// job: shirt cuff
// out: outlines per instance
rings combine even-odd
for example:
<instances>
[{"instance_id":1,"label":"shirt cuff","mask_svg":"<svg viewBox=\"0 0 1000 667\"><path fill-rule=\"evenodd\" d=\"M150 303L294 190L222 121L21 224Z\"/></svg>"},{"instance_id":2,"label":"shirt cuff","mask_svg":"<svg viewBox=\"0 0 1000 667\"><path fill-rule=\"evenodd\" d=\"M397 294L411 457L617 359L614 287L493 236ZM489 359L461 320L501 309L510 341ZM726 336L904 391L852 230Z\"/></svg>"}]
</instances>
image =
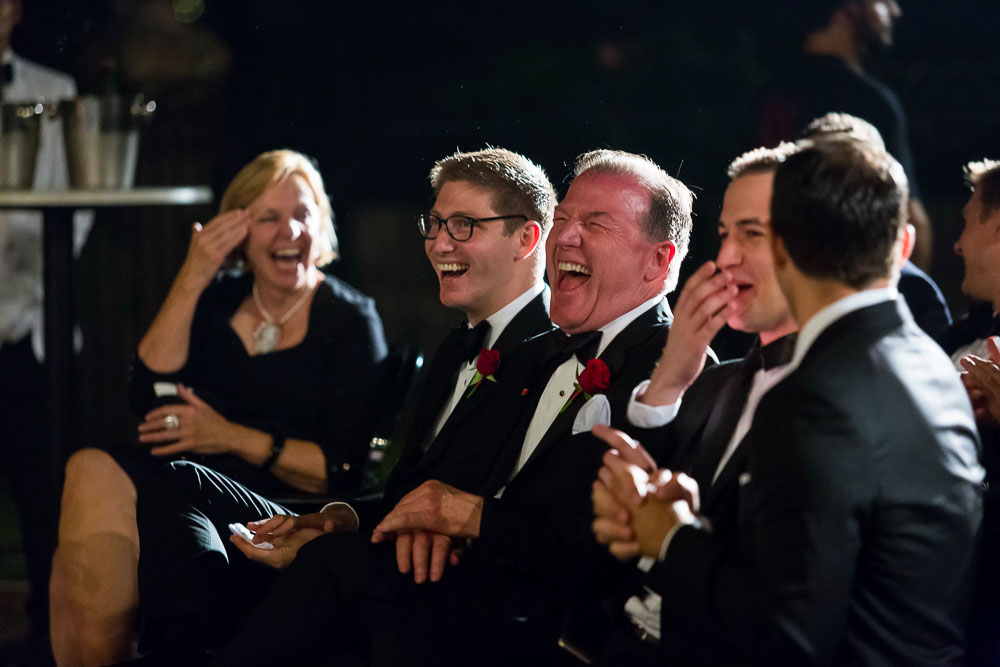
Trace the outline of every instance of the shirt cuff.
<instances>
[{"instance_id":1,"label":"shirt cuff","mask_svg":"<svg viewBox=\"0 0 1000 667\"><path fill-rule=\"evenodd\" d=\"M650 380L645 380L635 387L630 398L627 409L627 416L632 425L642 428L657 428L672 422L678 413L681 402L679 398L675 403L662 406L653 406L642 403L637 400L644 395L646 388L650 385Z\"/></svg>"},{"instance_id":2,"label":"shirt cuff","mask_svg":"<svg viewBox=\"0 0 1000 667\"><path fill-rule=\"evenodd\" d=\"M321 508L320 513L324 513L328 510L336 510L346 508L353 515L355 522L355 531L360 527L360 519L355 509L348 503L340 501L332 502L325 505Z\"/></svg>"},{"instance_id":3,"label":"shirt cuff","mask_svg":"<svg viewBox=\"0 0 1000 667\"><path fill-rule=\"evenodd\" d=\"M710 523L699 514L692 523L678 523L674 525L665 537L661 545L657 559L660 563L664 561L670 544L673 538L681 527L689 526L698 530L707 530L711 532Z\"/></svg>"}]
</instances>

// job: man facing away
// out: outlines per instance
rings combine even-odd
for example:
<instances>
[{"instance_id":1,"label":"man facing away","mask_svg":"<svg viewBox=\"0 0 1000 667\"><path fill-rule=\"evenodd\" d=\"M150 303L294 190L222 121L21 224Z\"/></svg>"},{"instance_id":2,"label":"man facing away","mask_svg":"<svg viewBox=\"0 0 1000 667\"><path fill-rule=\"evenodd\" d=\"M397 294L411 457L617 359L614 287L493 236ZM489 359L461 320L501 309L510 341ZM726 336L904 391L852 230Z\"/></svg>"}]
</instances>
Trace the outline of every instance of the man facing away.
<instances>
[{"instance_id":1,"label":"man facing away","mask_svg":"<svg viewBox=\"0 0 1000 667\"><path fill-rule=\"evenodd\" d=\"M319 657L334 661L349 637L364 637L363 652L373 648L373 664L493 664L557 651L555 641L564 601L577 573L600 553L589 534L589 487L605 447L586 432L594 422L627 427L626 408L632 387L649 373L664 343L671 319L663 295L675 285L680 262L686 252L691 223L691 192L646 158L604 149L580 156L567 195L556 209L546 249L553 321L562 328L524 343L513 363L530 369L524 385L503 386L491 406L519 423L496 470L497 492L477 496L432 479L405 496L375 530L372 545L367 536L333 533L316 539L303 549L250 621L219 656L218 664L299 660ZM453 557L441 581L421 587L395 572L400 534L423 530L465 544L462 558ZM254 640L265 627L268 632L294 630L303 642L264 649Z\"/></svg>"},{"instance_id":2,"label":"man facing away","mask_svg":"<svg viewBox=\"0 0 1000 667\"><path fill-rule=\"evenodd\" d=\"M690 646L668 634L698 624L713 631L705 641L729 643L741 662L773 664L959 664L963 654L963 623L972 588L977 537L980 525L982 469L977 460L977 436L966 396L944 354L916 325L892 288L905 228L906 180L898 163L886 154L853 141L831 140L807 145L776 168L771 207L771 242L776 278L801 329L785 378L762 397L742 446L745 461L738 477L738 521L731 535L714 534L696 517L698 488L688 477L656 472L648 494L639 467L626 465L609 454L601 482L612 496L633 506L630 537L610 530L604 539L660 560L661 585L672 592L672 602L662 610L663 652L678 665L703 660L702 646ZM606 432L608 440L628 453L627 443Z\"/></svg>"}]
</instances>

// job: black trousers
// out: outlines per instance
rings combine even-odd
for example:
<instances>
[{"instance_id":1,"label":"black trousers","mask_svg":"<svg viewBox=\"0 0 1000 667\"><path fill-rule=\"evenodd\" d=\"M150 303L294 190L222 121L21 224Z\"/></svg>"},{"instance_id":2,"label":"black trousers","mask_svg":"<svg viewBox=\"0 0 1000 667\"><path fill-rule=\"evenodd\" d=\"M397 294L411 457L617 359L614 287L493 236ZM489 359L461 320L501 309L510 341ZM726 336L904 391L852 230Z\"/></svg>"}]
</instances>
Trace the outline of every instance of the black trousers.
<instances>
[{"instance_id":1,"label":"black trousers","mask_svg":"<svg viewBox=\"0 0 1000 667\"><path fill-rule=\"evenodd\" d=\"M397 570L394 544L371 544L369 534L334 534L319 537L301 549L296 560L280 577L246 625L230 641L212 664L231 666L290 664L356 664L359 659L370 665L476 665L545 664L572 664L572 660L558 649L555 636L530 623L510 616L503 594L475 562L447 568L442 581L418 585Z\"/></svg>"},{"instance_id":2,"label":"black trousers","mask_svg":"<svg viewBox=\"0 0 1000 667\"><path fill-rule=\"evenodd\" d=\"M30 589L27 611L33 633L48 636L48 586L52 556L56 545L61 471L51 469L42 427L45 419L44 391L45 381L42 367L34 357L29 335L16 343L0 345L0 459L0 468L10 484L19 521Z\"/></svg>"},{"instance_id":3,"label":"black trousers","mask_svg":"<svg viewBox=\"0 0 1000 667\"><path fill-rule=\"evenodd\" d=\"M137 504L137 518L140 540L139 580L141 618L140 649L181 654L196 653L219 644L231 635L264 594L278 573L272 568L250 561L229 542L229 523L246 523L279 514L295 514L226 476L200 464L187 461L176 461L157 468L146 476Z\"/></svg>"}]
</instances>

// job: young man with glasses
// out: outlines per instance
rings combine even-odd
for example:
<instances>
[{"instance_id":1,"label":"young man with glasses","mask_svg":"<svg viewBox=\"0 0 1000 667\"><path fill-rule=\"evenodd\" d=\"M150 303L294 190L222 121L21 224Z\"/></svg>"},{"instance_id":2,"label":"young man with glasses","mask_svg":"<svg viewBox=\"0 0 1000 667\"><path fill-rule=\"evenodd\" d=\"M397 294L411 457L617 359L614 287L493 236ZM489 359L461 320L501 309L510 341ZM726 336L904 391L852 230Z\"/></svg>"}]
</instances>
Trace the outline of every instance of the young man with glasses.
<instances>
[{"instance_id":1,"label":"young man with glasses","mask_svg":"<svg viewBox=\"0 0 1000 667\"><path fill-rule=\"evenodd\" d=\"M372 665L461 664L536 664L561 655L556 643L564 606L584 570L603 554L591 535L590 489L606 446L588 432L596 422L627 428L626 407L633 387L650 372L664 345L672 318L664 296L675 284L691 231L692 192L645 157L602 149L580 156L565 198L556 209L546 248L552 319L560 328L522 343L506 371L526 381L521 387L498 377L497 393L477 416L517 424L495 462L492 486L478 495L433 478L404 496L370 536L336 533L320 536L299 553L248 622L216 659L216 664L336 662L353 648L366 654ZM418 586L395 570L412 556L430 561L437 572L445 571L444 555L450 564L439 582ZM445 272L467 262L471 278L478 256L467 252L443 262ZM476 286L470 281L447 287L449 295L470 296ZM461 558L436 548L439 543L461 546ZM413 547L417 534L432 542L430 551ZM290 642L259 642L262 635L294 637ZM464 212L438 209L441 219ZM495 434L482 427L480 437L492 439Z\"/></svg>"},{"instance_id":2,"label":"young man with glasses","mask_svg":"<svg viewBox=\"0 0 1000 667\"><path fill-rule=\"evenodd\" d=\"M524 371L516 377L507 372L512 354L521 341L553 328L548 316L549 293L542 280L545 267L544 240L551 223L556 194L542 169L520 154L495 148L469 153L457 153L437 162L429 176L437 198L430 212L417 217L428 258L440 280L440 297L443 304L461 310L467 320L447 336L433 358L418 404L417 415L382 500L363 504L331 503L319 513L303 517L251 515L261 504L247 501L242 512L234 512L231 505L253 494L244 488L230 494L214 494L210 488L234 488L234 482L220 478L207 485L187 468L172 468L158 489L149 490L153 500L141 509L140 523L153 526L180 513L203 512L223 535L234 516L259 520L248 525L259 534L257 541L271 540L274 550L259 549L240 537L232 537L225 554L246 579L244 558L235 552L237 548L253 560L281 569L289 564L302 546L325 531L349 532L371 529L401 497L427 479L439 479L473 493L484 493L507 435L518 426L504 410L488 409L496 402L495 393L513 383L520 392ZM189 663L199 661L206 646L197 633L164 633L171 640L150 645L155 659ZM408 536L415 548L413 577L420 584L429 576L425 558L431 538L415 532ZM175 553L144 553L163 567L146 569L169 575L172 563L202 562L205 554ZM201 609L182 609L178 602L178 624L201 616L203 628L213 628L221 619L213 617L214 605L206 603ZM496 366L486 375L479 356L484 356ZM225 638L224 630L208 640L208 645ZM196 571L197 565L185 567L185 577Z\"/></svg>"}]
</instances>

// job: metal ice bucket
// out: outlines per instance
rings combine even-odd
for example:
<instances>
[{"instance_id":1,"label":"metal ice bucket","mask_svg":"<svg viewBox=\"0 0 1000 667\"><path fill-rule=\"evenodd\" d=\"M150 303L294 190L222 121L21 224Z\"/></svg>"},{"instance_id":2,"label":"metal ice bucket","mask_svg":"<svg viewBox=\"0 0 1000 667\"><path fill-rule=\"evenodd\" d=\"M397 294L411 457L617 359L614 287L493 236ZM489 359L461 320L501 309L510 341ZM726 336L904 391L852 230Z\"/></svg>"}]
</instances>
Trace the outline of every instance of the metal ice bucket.
<instances>
[{"instance_id":1,"label":"metal ice bucket","mask_svg":"<svg viewBox=\"0 0 1000 667\"><path fill-rule=\"evenodd\" d=\"M63 126L71 186L75 188L98 189L120 189L131 188L134 182L139 144L139 130L156 108L156 103L141 96L87 96L60 102L58 108Z\"/></svg>"},{"instance_id":2,"label":"metal ice bucket","mask_svg":"<svg viewBox=\"0 0 1000 667\"><path fill-rule=\"evenodd\" d=\"M0 107L0 189L30 189L33 184L38 151L42 113L45 107L40 103L2 103Z\"/></svg>"}]
</instances>

